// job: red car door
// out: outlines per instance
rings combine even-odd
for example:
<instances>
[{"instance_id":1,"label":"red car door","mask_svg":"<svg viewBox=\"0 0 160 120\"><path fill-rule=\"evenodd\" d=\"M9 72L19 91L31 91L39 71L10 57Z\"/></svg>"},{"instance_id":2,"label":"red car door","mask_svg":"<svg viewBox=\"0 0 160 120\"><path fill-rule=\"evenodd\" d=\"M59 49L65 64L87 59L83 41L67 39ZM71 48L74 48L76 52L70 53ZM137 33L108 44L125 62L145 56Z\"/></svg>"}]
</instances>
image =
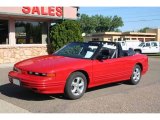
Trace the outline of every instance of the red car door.
<instances>
[{"instance_id":1,"label":"red car door","mask_svg":"<svg viewBox=\"0 0 160 120\"><path fill-rule=\"evenodd\" d=\"M93 61L93 79L97 85L111 82L124 80L129 79L132 72L134 62L133 64L131 56L129 57L125 57L117 58L107 59L102 61L96 60Z\"/></svg>"}]
</instances>

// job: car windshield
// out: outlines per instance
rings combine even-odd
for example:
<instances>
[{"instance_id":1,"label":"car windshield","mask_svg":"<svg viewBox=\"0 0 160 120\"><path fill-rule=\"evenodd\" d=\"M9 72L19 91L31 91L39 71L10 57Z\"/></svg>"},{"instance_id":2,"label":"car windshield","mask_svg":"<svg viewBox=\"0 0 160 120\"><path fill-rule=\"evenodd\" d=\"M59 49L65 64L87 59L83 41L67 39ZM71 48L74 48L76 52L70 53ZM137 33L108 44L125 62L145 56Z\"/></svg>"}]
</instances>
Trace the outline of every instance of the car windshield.
<instances>
[{"instance_id":1,"label":"car windshield","mask_svg":"<svg viewBox=\"0 0 160 120\"><path fill-rule=\"evenodd\" d=\"M69 57L78 58L84 58L88 59L92 58L92 57L97 49L98 49L99 45L98 44L88 43L80 43L76 42L78 43L74 42L76 43L71 43L63 47L59 50L54 53L54 55Z\"/></svg>"},{"instance_id":2,"label":"car windshield","mask_svg":"<svg viewBox=\"0 0 160 120\"><path fill-rule=\"evenodd\" d=\"M140 47L144 46L144 43L142 43L139 45Z\"/></svg>"}]
</instances>

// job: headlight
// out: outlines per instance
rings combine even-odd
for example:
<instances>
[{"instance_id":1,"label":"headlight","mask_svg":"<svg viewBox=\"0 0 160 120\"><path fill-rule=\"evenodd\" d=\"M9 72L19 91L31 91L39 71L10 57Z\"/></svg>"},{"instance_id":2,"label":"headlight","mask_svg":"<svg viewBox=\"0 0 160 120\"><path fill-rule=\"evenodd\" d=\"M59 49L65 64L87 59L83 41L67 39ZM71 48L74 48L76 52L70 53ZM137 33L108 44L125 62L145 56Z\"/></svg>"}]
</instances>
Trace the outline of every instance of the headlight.
<instances>
[{"instance_id":1,"label":"headlight","mask_svg":"<svg viewBox=\"0 0 160 120\"><path fill-rule=\"evenodd\" d=\"M34 74L38 76L40 76L42 74L40 73L35 72Z\"/></svg>"},{"instance_id":2,"label":"headlight","mask_svg":"<svg viewBox=\"0 0 160 120\"><path fill-rule=\"evenodd\" d=\"M47 76L47 73L41 73L42 76Z\"/></svg>"},{"instance_id":3,"label":"headlight","mask_svg":"<svg viewBox=\"0 0 160 120\"><path fill-rule=\"evenodd\" d=\"M20 72L21 72L21 70L15 67L14 66L13 71Z\"/></svg>"},{"instance_id":4,"label":"headlight","mask_svg":"<svg viewBox=\"0 0 160 120\"><path fill-rule=\"evenodd\" d=\"M55 77L56 74L54 73L43 73L33 72L29 71L28 74L38 76L42 76L51 77Z\"/></svg>"}]
</instances>

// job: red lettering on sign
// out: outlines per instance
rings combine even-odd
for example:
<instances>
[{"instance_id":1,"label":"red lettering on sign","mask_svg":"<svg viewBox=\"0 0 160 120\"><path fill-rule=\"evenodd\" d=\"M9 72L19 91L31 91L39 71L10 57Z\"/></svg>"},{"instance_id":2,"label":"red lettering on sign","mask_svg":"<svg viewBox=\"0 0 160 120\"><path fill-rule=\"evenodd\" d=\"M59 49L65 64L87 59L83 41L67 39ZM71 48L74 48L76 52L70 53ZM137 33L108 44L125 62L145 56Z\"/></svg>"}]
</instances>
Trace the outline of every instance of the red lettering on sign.
<instances>
[{"instance_id":1,"label":"red lettering on sign","mask_svg":"<svg viewBox=\"0 0 160 120\"><path fill-rule=\"evenodd\" d=\"M50 16L55 16L55 8L53 7L48 7L48 12Z\"/></svg>"},{"instance_id":2,"label":"red lettering on sign","mask_svg":"<svg viewBox=\"0 0 160 120\"><path fill-rule=\"evenodd\" d=\"M36 14L40 15L40 12L39 7L33 7L32 12L32 14L38 13Z\"/></svg>"},{"instance_id":3,"label":"red lettering on sign","mask_svg":"<svg viewBox=\"0 0 160 120\"><path fill-rule=\"evenodd\" d=\"M41 7L41 14L44 15L48 15L48 12L45 12L45 8L43 7Z\"/></svg>"},{"instance_id":4,"label":"red lettering on sign","mask_svg":"<svg viewBox=\"0 0 160 120\"><path fill-rule=\"evenodd\" d=\"M22 7L22 11L25 15L26 14L41 15L48 16L46 15L53 16L61 17L63 13L62 7L52 7L54 6L46 7L39 7L36 6L32 7Z\"/></svg>"},{"instance_id":5,"label":"red lettering on sign","mask_svg":"<svg viewBox=\"0 0 160 120\"><path fill-rule=\"evenodd\" d=\"M23 13L28 14L29 14L31 10L30 7L23 7L22 10Z\"/></svg>"},{"instance_id":6,"label":"red lettering on sign","mask_svg":"<svg viewBox=\"0 0 160 120\"><path fill-rule=\"evenodd\" d=\"M62 16L62 11L63 13L62 8L63 7L56 7L56 14L58 17Z\"/></svg>"}]
</instances>

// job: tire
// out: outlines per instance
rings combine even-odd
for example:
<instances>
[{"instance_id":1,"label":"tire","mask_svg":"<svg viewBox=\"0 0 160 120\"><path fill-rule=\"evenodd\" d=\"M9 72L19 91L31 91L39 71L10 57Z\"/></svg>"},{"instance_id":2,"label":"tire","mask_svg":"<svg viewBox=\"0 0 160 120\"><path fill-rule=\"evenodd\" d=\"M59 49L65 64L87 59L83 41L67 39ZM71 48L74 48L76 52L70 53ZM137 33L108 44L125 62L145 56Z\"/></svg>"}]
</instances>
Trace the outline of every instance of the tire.
<instances>
[{"instance_id":1,"label":"tire","mask_svg":"<svg viewBox=\"0 0 160 120\"><path fill-rule=\"evenodd\" d=\"M133 85L135 85L139 83L141 79L141 70L142 70L140 66L139 65L135 65L134 69L133 70L132 75L130 79L130 83Z\"/></svg>"},{"instance_id":2,"label":"tire","mask_svg":"<svg viewBox=\"0 0 160 120\"><path fill-rule=\"evenodd\" d=\"M64 95L68 98L73 100L78 99L83 96L86 90L87 86L87 81L86 77L83 73L79 72L75 72L71 74L67 80L65 87Z\"/></svg>"},{"instance_id":3,"label":"tire","mask_svg":"<svg viewBox=\"0 0 160 120\"><path fill-rule=\"evenodd\" d=\"M141 51L139 50L135 50L136 55L137 54L141 54Z\"/></svg>"}]
</instances>

